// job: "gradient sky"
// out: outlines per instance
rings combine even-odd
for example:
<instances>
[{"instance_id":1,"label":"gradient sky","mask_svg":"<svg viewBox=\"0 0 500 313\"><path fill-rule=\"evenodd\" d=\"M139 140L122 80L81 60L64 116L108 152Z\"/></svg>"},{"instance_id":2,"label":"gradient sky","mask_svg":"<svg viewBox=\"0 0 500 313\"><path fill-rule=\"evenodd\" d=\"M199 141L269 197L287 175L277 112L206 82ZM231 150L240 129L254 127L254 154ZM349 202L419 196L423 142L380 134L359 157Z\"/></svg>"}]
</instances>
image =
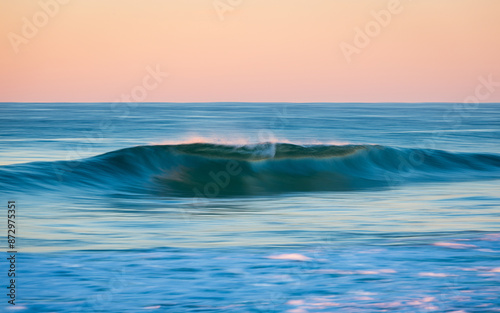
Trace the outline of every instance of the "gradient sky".
<instances>
[{"instance_id":1,"label":"gradient sky","mask_svg":"<svg viewBox=\"0 0 500 313\"><path fill-rule=\"evenodd\" d=\"M24 18L31 21L36 16L43 25L42 8L37 0L1 0L0 5L0 33L3 37L0 43L0 102L16 101L105 102L117 100L141 84L148 72L145 68L158 66L170 75L148 93L144 101L179 102L245 101L336 102L417 102L438 101L461 102L468 96L473 95L481 77L491 76L500 83L500 0L401 0L400 14L391 14L391 21L348 63L340 48L342 42L353 45L357 26L362 29L375 19L370 12L386 10L391 0L103 0L67 0L28 41L17 45L17 54L11 41L13 36L23 36ZM233 3L232 10L224 13L222 21L213 3ZM500 102L500 86L497 92L492 92L483 102ZM40 0L49 3L57 0Z\"/></svg>"}]
</instances>

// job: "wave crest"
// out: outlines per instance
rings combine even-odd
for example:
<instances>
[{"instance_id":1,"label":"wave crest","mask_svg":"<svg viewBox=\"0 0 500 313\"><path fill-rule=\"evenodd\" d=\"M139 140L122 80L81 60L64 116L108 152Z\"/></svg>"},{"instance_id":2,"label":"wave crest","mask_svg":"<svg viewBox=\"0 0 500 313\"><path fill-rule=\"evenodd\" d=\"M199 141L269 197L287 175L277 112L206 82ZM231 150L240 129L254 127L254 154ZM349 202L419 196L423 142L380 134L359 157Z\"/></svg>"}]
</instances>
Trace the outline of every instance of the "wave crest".
<instances>
[{"instance_id":1,"label":"wave crest","mask_svg":"<svg viewBox=\"0 0 500 313\"><path fill-rule=\"evenodd\" d=\"M239 146L202 143L172 145L141 146L117 150L90 158L76 161L38 162L0 167L0 187L5 190L15 191L21 188L61 190L74 188L96 192L145 194L161 196L202 197L213 197L239 195L259 195L289 192L324 191L352 191L370 188L383 188L404 183L461 180L500 179L500 156L492 154L454 153L438 150L397 148L373 145L297 145L286 143L267 143Z\"/></svg>"}]
</instances>

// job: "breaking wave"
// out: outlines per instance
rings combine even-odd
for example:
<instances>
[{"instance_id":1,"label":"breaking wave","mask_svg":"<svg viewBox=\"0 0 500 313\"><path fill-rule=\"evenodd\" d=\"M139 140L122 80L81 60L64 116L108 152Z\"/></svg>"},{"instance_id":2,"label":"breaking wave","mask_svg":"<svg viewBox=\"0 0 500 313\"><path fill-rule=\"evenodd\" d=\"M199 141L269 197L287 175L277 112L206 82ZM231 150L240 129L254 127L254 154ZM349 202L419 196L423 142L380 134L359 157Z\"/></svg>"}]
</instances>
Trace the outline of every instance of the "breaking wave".
<instances>
[{"instance_id":1,"label":"breaking wave","mask_svg":"<svg viewBox=\"0 0 500 313\"><path fill-rule=\"evenodd\" d=\"M493 179L500 179L500 156L495 154L465 153L453 153L440 150L399 148L375 145L298 145L286 143L266 143L240 146L203 143L141 146L122 149L89 158L73 161L38 162L0 166L0 188L5 191L50 190L57 192L89 191L116 194L139 194L172 197L208 197L258 195L294 192L327 191L354 191L372 188L385 188L407 183Z\"/></svg>"}]
</instances>

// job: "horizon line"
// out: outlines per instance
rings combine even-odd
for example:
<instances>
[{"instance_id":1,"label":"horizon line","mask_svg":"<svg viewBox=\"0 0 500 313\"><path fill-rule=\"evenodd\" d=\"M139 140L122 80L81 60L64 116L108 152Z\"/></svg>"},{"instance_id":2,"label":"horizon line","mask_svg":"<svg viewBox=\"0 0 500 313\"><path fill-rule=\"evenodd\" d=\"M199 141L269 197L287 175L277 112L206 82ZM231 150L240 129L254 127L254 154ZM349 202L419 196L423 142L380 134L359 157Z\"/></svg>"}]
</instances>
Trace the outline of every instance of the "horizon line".
<instances>
[{"instance_id":1,"label":"horizon line","mask_svg":"<svg viewBox=\"0 0 500 313\"><path fill-rule=\"evenodd\" d=\"M134 101L130 102L118 101L93 101L89 102L73 101L0 101L0 104L50 104L101 104L121 103L154 104L166 104L170 103L175 104L211 104L215 103L220 104L243 103L260 104L277 104L282 103L305 104L375 104L379 103L392 104L449 104L466 103L459 101L417 101L413 102L397 101L376 101L372 102L358 101L338 102L318 101L311 101L313 102L303 101L296 102L288 101L191 101L193 102L187 101L158 101L138 102ZM500 104L500 101L495 102L480 102L477 104Z\"/></svg>"}]
</instances>

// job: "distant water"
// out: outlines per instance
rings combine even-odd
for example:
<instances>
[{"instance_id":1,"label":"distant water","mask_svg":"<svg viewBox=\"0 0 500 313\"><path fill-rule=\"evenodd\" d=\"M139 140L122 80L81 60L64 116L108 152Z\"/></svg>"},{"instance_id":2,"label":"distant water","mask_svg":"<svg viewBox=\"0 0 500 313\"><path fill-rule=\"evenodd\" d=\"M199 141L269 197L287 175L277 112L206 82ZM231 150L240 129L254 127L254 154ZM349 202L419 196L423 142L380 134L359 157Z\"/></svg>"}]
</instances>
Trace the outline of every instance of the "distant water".
<instances>
[{"instance_id":1,"label":"distant water","mask_svg":"<svg viewBox=\"0 0 500 313\"><path fill-rule=\"evenodd\" d=\"M481 104L476 107L447 103L425 104L246 104L242 103L184 104L34 104L0 103L0 187L2 204L14 199L17 204L17 312L494 312L500 310L500 104ZM4 294L0 307L7 312L13 310ZM7 238L2 234L2 260L6 260ZM0 274L6 282L7 262L1 262Z\"/></svg>"}]
</instances>

